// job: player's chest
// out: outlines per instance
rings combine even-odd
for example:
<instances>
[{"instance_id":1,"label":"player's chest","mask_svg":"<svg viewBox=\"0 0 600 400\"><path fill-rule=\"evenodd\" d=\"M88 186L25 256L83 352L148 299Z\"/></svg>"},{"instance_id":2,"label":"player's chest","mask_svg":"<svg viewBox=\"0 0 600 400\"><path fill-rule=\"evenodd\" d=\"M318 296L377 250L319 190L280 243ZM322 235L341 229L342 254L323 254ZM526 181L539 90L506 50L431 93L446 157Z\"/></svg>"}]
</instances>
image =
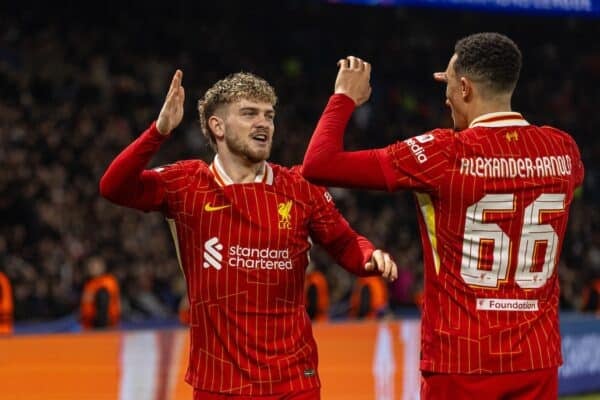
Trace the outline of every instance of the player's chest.
<instances>
[{"instance_id":1,"label":"player's chest","mask_svg":"<svg viewBox=\"0 0 600 400\"><path fill-rule=\"evenodd\" d=\"M297 194L273 190L269 186L261 184L249 184L245 185L234 185L204 190L189 190L182 195L180 202L177 206L178 219L208 234L218 231L226 230L233 234L237 231L241 234L252 232L261 232L268 235L297 234L305 236L311 211L307 202L302 200Z\"/></svg>"}]
</instances>

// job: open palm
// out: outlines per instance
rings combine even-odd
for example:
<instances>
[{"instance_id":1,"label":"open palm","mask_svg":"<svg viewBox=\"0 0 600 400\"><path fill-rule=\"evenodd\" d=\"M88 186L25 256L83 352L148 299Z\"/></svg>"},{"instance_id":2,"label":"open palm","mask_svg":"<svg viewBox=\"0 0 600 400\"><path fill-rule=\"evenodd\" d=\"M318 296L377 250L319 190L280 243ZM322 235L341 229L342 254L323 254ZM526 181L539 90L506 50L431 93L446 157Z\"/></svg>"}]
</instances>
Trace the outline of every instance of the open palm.
<instances>
[{"instance_id":1,"label":"open palm","mask_svg":"<svg viewBox=\"0 0 600 400\"><path fill-rule=\"evenodd\" d=\"M171 84L164 103L156 123L157 130L163 135L167 135L178 126L182 119L183 118L185 93L182 83L183 72L178 69L173 76Z\"/></svg>"}]
</instances>

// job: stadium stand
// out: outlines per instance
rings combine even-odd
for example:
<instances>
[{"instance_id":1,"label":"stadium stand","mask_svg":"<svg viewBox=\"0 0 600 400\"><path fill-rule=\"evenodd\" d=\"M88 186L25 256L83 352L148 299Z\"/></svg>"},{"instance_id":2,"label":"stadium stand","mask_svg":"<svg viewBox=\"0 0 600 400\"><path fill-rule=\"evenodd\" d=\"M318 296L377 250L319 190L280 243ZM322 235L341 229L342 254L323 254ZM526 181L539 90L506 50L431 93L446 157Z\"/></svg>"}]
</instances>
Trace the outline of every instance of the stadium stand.
<instances>
[{"instance_id":1,"label":"stadium stand","mask_svg":"<svg viewBox=\"0 0 600 400\"><path fill-rule=\"evenodd\" d=\"M307 312L311 320L316 321L323 321L329 319L329 288L326 276L321 271L315 270L307 273L305 284L306 306Z\"/></svg>"},{"instance_id":2,"label":"stadium stand","mask_svg":"<svg viewBox=\"0 0 600 400\"><path fill-rule=\"evenodd\" d=\"M144 216L117 208L98 196L97 182L110 160L157 115L168 80L176 66L184 69L188 100L184 125L152 164L158 165L186 157L210 158L211 152L201 137L194 107L199 94L212 82L230 72L247 69L273 81L280 98L273 160L285 164L300 163L311 133L332 88L336 59L349 54L358 54L373 62L373 99L358 111L351 123L347 146L358 149L405 138L437 126L450 126L449 114L443 106L443 88L430 79L434 69L444 69L455 38L476 30L500 30L514 37L525 53L523 80L514 107L531 121L549 123L573 133L582 148L587 180L574 205L559 269L562 288L561 304L564 310L580 309L583 285L600 271L599 155L600 51L591 42L600 35L598 21L582 18L512 16L508 25L505 16L439 10L368 8L298 1L226 2L179 2L171 8L154 2L120 4L118 13L103 3L62 7L47 3L25 8L22 3L6 2L0 6L0 128L0 271L8 277L13 288L15 321L45 321L77 313L85 280L84 266L93 255L101 256L120 284L122 319L130 321L175 317L185 289L167 227L159 215ZM336 189L331 191L343 213L359 231L402 261L405 286L389 288L392 310L414 306L422 271L414 206L408 194L385 195ZM339 268L324 268L332 262L320 250L314 250L312 260L328 278L332 317L346 316L354 280Z\"/></svg>"},{"instance_id":3,"label":"stadium stand","mask_svg":"<svg viewBox=\"0 0 600 400\"><path fill-rule=\"evenodd\" d=\"M373 319L384 315L388 308L388 295L387 288L383 280L379 277L361 277L356 279L351 296L350 305L350 316L359 319Z\"/></svg>"}]
</instances>

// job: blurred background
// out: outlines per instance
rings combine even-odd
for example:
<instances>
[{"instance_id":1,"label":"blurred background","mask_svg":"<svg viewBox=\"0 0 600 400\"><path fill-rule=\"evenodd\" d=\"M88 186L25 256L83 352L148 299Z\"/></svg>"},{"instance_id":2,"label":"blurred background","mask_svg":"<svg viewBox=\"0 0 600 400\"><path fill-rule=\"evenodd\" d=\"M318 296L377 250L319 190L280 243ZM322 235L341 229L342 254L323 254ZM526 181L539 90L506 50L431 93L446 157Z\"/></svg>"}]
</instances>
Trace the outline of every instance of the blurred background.
<instances>
[{"instance_id":1,"label":"blurred background","mask_svg":"<svg viewBox=\"0 0 600 400\"><path fill-rule=\"evenodd\" d=\"M11 287L15 330L67 330L68 324L51 325L57 321L79 321L84 287L91 277L109 273L118 282L121 324L177 320L184 306L185 286L166 223L160 214L146 214L114 206L99 196L98 181L111 160L157 117L174 69L183 69L187 100L184 121L150 165L155 166L186 158L212 159L213 154L201 134L195 106L204 91L217 80L239 70L256 73L271 82L278 92L275 142L271 160L286 165L301 163L310 136L333 88L338 58L356 54L373 64L371 101L356 111L346 136L346 148L353 149L381 146L440 127L453 126L444 102L444 86L433 82L431 72L445 70L456 40L477 31L497 31L513 37L523 51L523 68L512 106L533 124L552 125L571 133L581 148L586 170L585 182L574 201L559 268L562 311L594 315L599 308L600 274L600 187L597 182L600 162L600 18L600 4L595 1L396 1L332 2L291 0L198 2L179 0L167 2L0 2L0 270ZM392 253L400 268L400 278L391 286L384 285L382 301L353 299L358 283L319 249L314 249L310 269L325 278L328 304L310 309L314 319L377 318L417 314L422 278L422 255L412 194L399 192L392 194L331 188L338 207L358 231ZM319 298L318 289L308 297L314 301Z\"/></svg>"},{"instance_id":2,"label":"blurred background","mask_svg":"<svg viewBox=\"0 0 600 400\"><path fill-rule=\"evenodd\" d=\"M600 63L600 20L591 17L520 13L470 12L452 9L359 6L306 1L135 2L81 3L30 3L5 2L0 8L0 195L0 268L13 284L15 321L54 319L77 311L90 259L98 256L121 285L123 320L175 315L185 289L167 226L160 214L145 214L112 205L98 195L98 181L111 160L157 117L174 69L183 68L187 98L184 122L152 162L152 166L187 158L212 159L212 153L200 132L195 105L205 90L217 80L239 70L254 72L271 82L279 94L273 161L287 165L300 163L311 134L332 90L338 58L353 54L370 61L373 66L373 94L370 102L356 112L346 137L350 150L384 145L439 127L452 127L449 113L444 104L444 87L431 80L432 72L445 69L456 39L476 31L500 31L517 41L524 55L524 65L512 106L532 123L553 125L571 133L580 146L586 169L585 185L572 206L569 228L558 270L562 286L562 306L566 311L581 308L584 285L600 275L600 187L597 183L600 154ZM393 254L401 269L401 277L390 289L390 311L414 306L422 279L421 250L412 195L331 189L339 208L357 230ZM313 251L313 266L327 275L333 316L345 316L352 288L352 278L318 250Z\"/></svg>"}]
</instances>

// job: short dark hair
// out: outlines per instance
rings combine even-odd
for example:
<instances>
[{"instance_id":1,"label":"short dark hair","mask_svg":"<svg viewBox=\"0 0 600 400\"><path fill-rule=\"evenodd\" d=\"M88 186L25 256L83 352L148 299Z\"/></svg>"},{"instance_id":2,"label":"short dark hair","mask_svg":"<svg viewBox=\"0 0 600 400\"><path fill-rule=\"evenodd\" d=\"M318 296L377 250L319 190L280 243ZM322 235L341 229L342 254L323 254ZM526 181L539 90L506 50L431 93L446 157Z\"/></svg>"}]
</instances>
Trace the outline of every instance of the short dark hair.
<instances>
[{"instance_id":1,"label":"short dark hair","mask_svg":"<svg viewBox=\"0 0 600 400\"><path fill-rule=\"evenodd\" d=\"M454 51L457 56L454 66L457 75L464 75L484 85L493 92L498 93L512 92L518 80L522 63L522 55L517 45L508 37L499 33L485 32L470 35L461 39L456 42Z\"/></svg>"}]
</instances>

